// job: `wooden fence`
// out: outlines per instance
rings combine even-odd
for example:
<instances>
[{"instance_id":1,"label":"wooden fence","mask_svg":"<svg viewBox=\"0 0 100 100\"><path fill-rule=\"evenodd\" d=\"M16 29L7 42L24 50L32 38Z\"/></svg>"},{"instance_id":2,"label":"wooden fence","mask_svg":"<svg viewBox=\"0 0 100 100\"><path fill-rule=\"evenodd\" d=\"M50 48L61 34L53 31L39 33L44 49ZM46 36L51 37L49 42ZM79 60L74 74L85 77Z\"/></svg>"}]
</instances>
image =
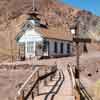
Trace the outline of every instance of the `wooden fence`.
<instances>
[{"instance_id":1,"label":"wooden fence","mask_svg":"<svg viewBox=\"0 0 100 100\"><path fill-rule=\"evenodd\" d=\"M80 79L76 80L78 79L75 79L75 65L69 65L68 63L68 67L66 68L68 68L68 72L69 72L72 83L73 91L73 95L75 96L75 100L93 100L91 96L89 94L85 88L83 84L82 84Z\"/></svg>"},{"instance_id":2,"label":"wooden fence","mask_svg":"<svg viewBox=\"0 0 100 100\"><path fill-rule=\"evenodd\" d=\"M46 86L50 80L53 80L51 79L55 76L57 69L57 65L52 66L42 65L38 65L36 66L35 67L33 73L30 75L18 91L18 96L17 94L16 100L28 100L28 98L32 98L32 100L33 100L35 96L39 95L39 86L42 82L40 81L43 81L43 84Z\"/></svg>"}]
</instances>

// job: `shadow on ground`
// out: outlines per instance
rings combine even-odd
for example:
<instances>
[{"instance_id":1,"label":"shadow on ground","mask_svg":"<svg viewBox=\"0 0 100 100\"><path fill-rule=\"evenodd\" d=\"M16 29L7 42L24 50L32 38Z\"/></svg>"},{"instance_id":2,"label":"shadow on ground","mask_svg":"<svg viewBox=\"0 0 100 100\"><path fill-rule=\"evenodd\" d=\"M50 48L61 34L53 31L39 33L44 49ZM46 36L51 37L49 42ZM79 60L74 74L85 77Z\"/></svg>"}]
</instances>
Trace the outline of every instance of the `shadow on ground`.
<instances>
[{"instance_id":1,"label":"shadow on ground","mask_svg":"<svg viewBox=\"0 0 100 100\"><path fill-rule=\"evenodd\" d=\"M65 79L63 72L62 70L60 73L59 71L59 78L55 84L49 92L45 97L44 100L48 100L48 98L52 98L49 100L54 100L55 95L58 93ZM56 88L57 86L57 90ZM55 89L56 89L56 90L55 91Z\"/></svg>"}]
</instances>

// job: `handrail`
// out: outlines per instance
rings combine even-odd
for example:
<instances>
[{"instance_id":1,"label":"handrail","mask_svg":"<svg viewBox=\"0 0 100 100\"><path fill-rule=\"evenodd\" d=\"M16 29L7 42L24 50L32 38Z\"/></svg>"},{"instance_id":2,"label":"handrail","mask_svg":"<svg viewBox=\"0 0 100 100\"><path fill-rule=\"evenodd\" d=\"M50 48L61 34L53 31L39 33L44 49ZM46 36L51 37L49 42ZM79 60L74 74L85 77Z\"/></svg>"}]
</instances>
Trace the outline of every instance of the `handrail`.
<instances>
[{"instance_id":1,"label":"handrail","mask_svg":"<svg viewBox=\"0 0 100 100\"><path fill-rule=\"evenodd\" d=\"M68 71L71 77L70 77L72 81L73 87L74 89L76 87L76 83L75 79L74 72L70 65L68 63L68 69L69 67Z\"/></svg>"},{"instance_id":2,"label":"handrail","mask_svg":"<svg viewBox=\"0 0 100 100\"><path fill-rule=\"evenodd\" d=\"M46 74L39 77L38 78L32 87L29 91L25 98L25 100L27 100L30 95L32 91L38 83L39 81L44 79L53 74L57 71L56 70L48 73L46 73ZM38 93L39 95L39 91L38 89ZM39 89L38 86L37 88Z\"/></svg>"},{"instance_id":3,"label":"handrail","mask_svg":"<svg viewBox=\"0 0 100 100\"><path fill-rule=\"evenodd\" d=\"M38 70L40 68L36 67L36 69L34 71L28 78L21 87L18 91L18 95L22 94L21 93L21 92L26 85L33 76Z\"/></svg>"},{"instance_id":4,"label":"handrail","mask_svg":"<svg viewBox=\"0 0 100 100\"><path fill-rule=\"evenodd\" d=\"M74 89L76 85L74 73L71 67L70 68L72 79L73 87Z\"/></svg>"},{"instance_id":5,"label":"handrail","mask_svg":"<svg viewBox=\"0 0 100 100\"><path fill-rule=\"evenodd\" d=\"M79 79L79 83L77 83L76 79L75 79L75 74L71 66L68 64L68 67L69 68L68 71L69 71L72 81L73 87L75 89L76 87L80 89L80 92L82 97L83 95L84 94L85 97L87 100L93 100L92 98L87 91ZM80 84L80 85L77 85L77 84ZM82 94L82 93L84 93ZM77 86L78 86L78 87Z\"/></svg>"},{"instance_id":6,"label":"handrail","mask_svg":"<svg viewBox=\"0 0 100 100\"><path fill-rule=\"evenodd\" d=\"M34 71L27 79L18 91L18 93L17 100L27 100L32 93L32 96L34 96L33 91L36 87L37 89L37 93L39 88L38 89L39 84L38 86L39 82L40 81L48 77L49 75L51 78L52 74L54 76L53 74L55 74L57 70L57 66L45 66L44 64L44 67L36 67L34 70ZM29 82L32 82L32 84L31 88L29 88L26 87L31 84L28 84L28 82ZM26 95L25 93L26 91L24 89L28 88L27 89L28 89ZM33 78L33 82L32 80Z\"/></svg>"},{"instance_id":7,"label":"handrail","mask_svg":"<svg viewBox=\"0 0 100 100\"><path fill-rule=\"evenodd\" d=\"M80 84L81 90L85 96L88 100L94 100L92 98L87 91L81 82L80 80Z\"/></svg>"}]
</instances>

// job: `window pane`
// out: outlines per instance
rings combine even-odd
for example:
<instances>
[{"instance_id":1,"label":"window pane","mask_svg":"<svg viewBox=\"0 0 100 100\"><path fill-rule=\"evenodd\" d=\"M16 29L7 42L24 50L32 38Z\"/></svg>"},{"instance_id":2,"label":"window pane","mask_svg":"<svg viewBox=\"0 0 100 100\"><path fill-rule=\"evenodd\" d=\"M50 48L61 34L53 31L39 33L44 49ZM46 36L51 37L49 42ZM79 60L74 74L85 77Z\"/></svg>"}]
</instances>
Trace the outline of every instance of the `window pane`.
<instances>
[{"instance_id":1,"label":"window pane","mask_svg":"<svg viewBox=\"0 0 100 100\"><path fill-rule=\"evenodd\" d=\"M62 42L60 47L61 49L61 53L63 53L63 43Z\"/></svg>"},{"instance_id":2,"label":"window pane","mask_svg":"<svg viewBox=\"0 0 100 100\"><path fill-rule=\"evenodd\" d=\"M67 53L70 53L70 44L68 42L67 47Z\"/></svg>"},{"instance_id":3,"label":"window pane","mask_svg":"<svg viewBox=\"0 0 100 100\"><path fill-rule=\"evenodd\" d=\"M43 51L46 52L48 48L49 41L45 40L44 39L43 46Z\"/></svg>"},{"instance_id":4,"label":"window pane","mask_svg":"<svg viewBox=\"0 0 100 100\"><path fill-rule=\"evenodd\" d=\"M27 42L27 51L28 53L32 53L33 51L33 42Z\"/></svg>"},{"instance_id":5,"label":"window pane","mask_svg":"<svg viewBox=\"0 0 100 100\"><path fill-rule=\"evenodd\" d=\"M54 45L54 52L57 53L58 52L57 48L58 49L57 45L58 47L57 42L55 42Z\"/></svg>"}]
</instances>

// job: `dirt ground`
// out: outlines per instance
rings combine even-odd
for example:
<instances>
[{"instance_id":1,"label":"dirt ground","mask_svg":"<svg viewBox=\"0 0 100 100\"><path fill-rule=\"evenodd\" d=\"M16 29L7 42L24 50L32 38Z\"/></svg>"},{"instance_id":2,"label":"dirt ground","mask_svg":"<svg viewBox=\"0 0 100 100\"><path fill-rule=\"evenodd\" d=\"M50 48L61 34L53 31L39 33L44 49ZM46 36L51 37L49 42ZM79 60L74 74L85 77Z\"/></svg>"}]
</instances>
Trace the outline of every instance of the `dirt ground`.
<instances>
[{"instance_id":1,"label":"dirt ground","mask_svg":"<svg viewBox=\"0 0 100 100\"><path fill-rule=\"evenodd\" d=\"M14 100L15 94L16 96L17 90L18 90L20 86L30 74L32 72L29 70L2 70L4 69L0 70L0 100Z\"/></svg>"},{"instance_id":2,"label":"dirt ground","mask_svg":"<svg viewBox=\"0 0 100 100\"><path fill-rule=\"evenodd\" d=\"M32 72L32 70L28 69L24 70L26 69L12 70L0 69L0 100L13 100L13 99L15 96L18 90L21 85ZM95 50L91 50L86 54L82 54L80 57L80 78L82 82L88 90L89 89L92 87L93 87L97 80L100 80L100 51ZM69 57L59 58L47 59L38 61L34 60L29 63L40 64L47 64L51 65L57 63L57 65L62 64L60 63L66 64L66 68L67 66L67 64L75 64L76 60L76 59L75 55L74 57Z\"/></svg>"}]
</instances>

